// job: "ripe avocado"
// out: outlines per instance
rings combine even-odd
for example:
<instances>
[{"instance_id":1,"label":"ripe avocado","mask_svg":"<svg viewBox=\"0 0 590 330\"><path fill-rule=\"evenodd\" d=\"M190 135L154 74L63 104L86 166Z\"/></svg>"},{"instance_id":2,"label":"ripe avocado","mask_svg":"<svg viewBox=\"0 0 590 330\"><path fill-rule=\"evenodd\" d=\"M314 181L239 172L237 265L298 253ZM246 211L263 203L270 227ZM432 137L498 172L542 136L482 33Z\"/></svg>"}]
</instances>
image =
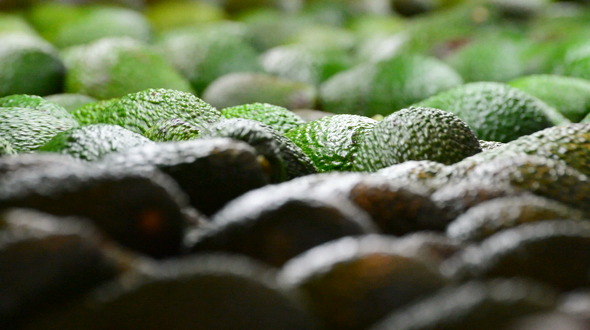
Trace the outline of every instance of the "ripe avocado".
<instances>
[{"instance_id":1,"label":"ripe avocado","mask_svg":"<svg viewBox=\"0 0 590 330\"><path fill-rule=\"evenodd\" d=\"M302 300L306 305L322 322L326 329L361 329L366 328L394 310L430 294L443 287L448 282L437 269L428 265L417 257L406 255L400 252L395 239L390 236L371 235L356 237L347 237L327 243L312 249L292 259L281 270L278 277L285 285L301 292Z\"/></svg>"},{"instance_id":2,"label":"ripe avocado","mask_svg":"<svg viewBox=\"0 0 590 330\"><path fill-rule=\"evenodd\" d=\"M447 233L450 238L462 241L480 241L502 230L515 227L523 224L546 220L572 219L576 220L580 220L584 219L584 214L580 211L559 202L538 196L527 194L517 196L513 196L493 199L489 201L483 202L471 208L454 220L447 229Z\"/></svg>"},{"instance_id":3,"label":"ripe avocado","mask_svg":"<svg viewBox=\"0 0 590 330\"><path fill-rule=\"evenodd\" d=\"M519 278L511 279L496 279L481 281L470 281L466 283L448 286L426 298L392 313L370 329L375 330L425 330L430 329L451 330L468 330L477 328L483 330L505 329L511 321L520 317L553 310L557 306L558 294L554 288L531 280Z\"/></svg>"},{"instance_id":4,"label":"ripe avocado","mask_svg":"<svg viewBox=\"0 0 590 330\"><path fill-rule=\"evenodd\" d=\"M293 292L282 287L276 279L275 270L250 259L233 255L214 254L194 257L180 258L159 263L145 263L140 274L129 274L98 288L82 299L41 318L33 319L25 329L86 329L90 330L111 329L131 330L140 328L145 329L183 329L206 330L214 329L307 330L319 329L317 322L296 300ZM169 301L174 303L162 303Z\"/></svg>"},{"instance_id":5,"label":"ripe avocado","mask_svg":"<svg viewBox=\"0 0 590 330\"><path fill-rule=\"evenodd\" d=\"M124 168L131 171L156 167L173 178L189 197L192 205L199 211L209 216L214 213L229 201L250 190L261 187L269 183L269 178L265 160L257 153L255 149L246 143L228 138L205 138L194 140L148 144L106 155L101 161L102 166L106 168Z\"/></svg>"},{"instance_id":6,"label":"ripe avocado","mask_svg":"<svg viewBox=\"0 0 590 330\"><path fill-rule=\"evenodd\" d=\"M78 216L90 219L96 226L110 237L126 247L157 258L172 256L180 253L182 238L187 224L181 210L188 205L188 199L171 178L153 169L134 170L126 170L119 168L106 168L89 164L85 166L52 166L40 167L33 170L25 170L12 172L0 179L0 209L11 207L30 208L56 215Z\"/></svg>"},{"instance_id":7,"label":"ripe avocado","mask_svg":"<svg viewBox=\"0 0 590 330\"><path fill-rule=\"evenodd\" d=\"M587 286L590 281L587 270L590 266L590 222L574 220L546 220L532 223L501 231L491 236L479 244L472 245L443 263L442 270L457 280L466 280L475 278L512 277L518 276L534 279L551 285L561 290L570 290L578 287Z\"/></svg>"},{"instance_id":8,"label":"ripe avocado","mask_svg":"<svg viewBox=\"0 0 590 330\"><path fill-rule=\"evenodd\" d=\"M206 128L201 137L205 138L210 137L225 137L243 141L249 144L255 148L259 155L263 156L269 163L271 182L279 182L310 174L317 172L310 158L306 155L302 149L289 139L271 127L260 122L253 120L237 118L223 120L213 124Z\"/></svg>"}]
</instances>

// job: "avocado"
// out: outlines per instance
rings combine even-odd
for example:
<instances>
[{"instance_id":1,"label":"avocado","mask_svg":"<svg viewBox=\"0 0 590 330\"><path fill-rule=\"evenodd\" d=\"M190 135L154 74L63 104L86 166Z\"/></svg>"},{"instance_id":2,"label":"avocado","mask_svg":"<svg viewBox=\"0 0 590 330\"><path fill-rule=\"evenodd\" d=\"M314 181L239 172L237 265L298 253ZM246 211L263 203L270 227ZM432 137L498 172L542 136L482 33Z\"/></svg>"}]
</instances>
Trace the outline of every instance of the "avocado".
<instances>
[{"instance_id":1,"label":"avocado","mask_svg":"<svg viewBox=\"0 0 590 330\"><path fill-rule=\"evenodd\" d=\"M547 104L553 107L568 119L573 122L579 122L590 113L590 87L590 81L581 78L544 74L526 76L509 82L511 86L519 89L540 99Z\"/></svg>"},{"instance_id":2,"label":"avocado","mask_svg":"<svg viewBox=\"0 0 590 330\"><path fill-rule=\"evenodd\" d=\"M446 166L443 164L438 162L427 160L411 160L381 168L375 172L375 174L385 178L389 181L411 185L417 185L431 192L437 189L439 185L437 180L435 180L438 174Z\"/></svg>"},{"instance_id":3,"label":"avocado","mask_svg":"<svg viewBox=\"0 0 590 330\"><path fill-rule=\"evenodd\" d=\"M163 119L158 121L145 131L143 135L153 141L159 142L174 141L184 141L196 139L200 137L204 127L198 126L194 124L178 118L171 118L169 119Z\"/></svg>"},{"instance_id":4,"label":"avocado","mask_svg":"<svg viewBox=\"0 0 590 330\"><path fill-rule=\"evenodd\" d=\"M85 166L50 166L38 167L33 170L25 170L12 172L0 179L0 209L12 207L29 208L55 215L84 217L92 221L98 228L120 244L141 253L158 258L173 256L180 253L183 233L187 225L181 210L189 204L187 198L171 178L153 169L133 170L101 167L95 164L89 164Z\"/></svg>"},{"instance_id":5,"label":"avocado","mask_svg":"<svg viewBox=\"0 0 590 330\"><path fill-rule=\"evenodd\" d=\"M342 172L342 176L331 176L307 190L328 196L340 195L351 201L357 206L369 214L382 233L391 235L400 236L419 231L444 231L448 223L452 220L445 211L430 199L428 190L414 184L392 180L384 180L383 176L364 173L356 175L348 175Z\"/></svg>"},{"instance_id":6,"label":"avocado","mask_svg":"<svg viewBox=\"0 0 590 330\"><path fill-rule=\"evenodd\" d=\"M0 327L7 329L19 328L19 325L31 317L62 303L71 300L116 277L121 271L116 259L101 236L86 223L79 221L68 220L29 210L8 209L0 211L0 218L8 223L8 228L0 230L0 261L3 266L0 271L0 292L2 292L2 304L0 304ZM44 222L43 228L52 228L47 232L10 227L10 222L20 227L22 222Z\"/></svg>"},{"instance_id":7,"label":"avocado","mask_svg":"<svg viewBox=\"0 0 590 330\"><path fill-rule=\"evenodd\" d=\"M417 106L438 108L455 114L469 125L479 139L500 142L507 142L518 138L555 125L568 123L569 121L558 112L540 100L526 93L502 83L494 82L472 82L438 94L417 103Z\"/></svg>"},{"instance_id":8,"label":"avocado","mask_svg":"<svg viewBox=\"0 0 590 330\"><path fill-rule=\"evenodd\" d=\"M29 16L34 24L39 27L42 34L56 47L61 48L85 44L107 37L128 37L145 42L149 41L151 34L151 28L146 18L140 12L120 6L89 4L84 6L57 4L53 3L36 6ZM63 15L68 12L68 16Z\"/></svg>"},{"instance_id":9,"label":"avocado","mask_svg":"<svg viewBox=\"0 0 590 330\"><path fill-rule=\"evenodd\" d=\"M0 157L0 178L12 173L23 170L24 171L32 171L32 172L53 166L65 168L70 167L85 167L84 163L77 159L69 155L53 153L20 153L22 154L11 155L7 155L3 157Z\"/></svg>"},{"instance_id":10,"label":"avocado","mask_svg":"<svg viewBox=\"0 0 590 330\"><path fill-rule=\"evenodd\" d=\"M546 220L570 219L577 220L584 220L584 213L562 203L542 197L529 194L523 194L525 195L496 198L479 204L474 206L458 217L451 223L447 229L447 233L450 238L462 241L480 241L502 230L515 227L524 224Z\"/></svg>"},{"instance_id":11,"label":"avocado","mask_svg":"<svg viewBox=\"0 0 590 330\"><path fill-rule=\"evenodd\" d=\"M115 329L129 330L138 328L155 329L194 329L198 330L219 329L306 330L319 329L317 322L294 298L294 293L283 288L276 279L275 270L251 259L233 255L213 254L193 257L187 257L156 263L144 263L141 274L130 274L110 282L94 290L81 299L51 313L31 320L24 329L86 329L90 330ZM162 304L163 301L173 301L174 303Z\"/></svg>"},{"instance_id":12,"label":"avocado","mask_svg":"<svg viewBox=\"0 0 590 330\"><path fill-rule=\"evenodd\" d=\"M100 123L99 118L103 115L102 112L111 105L118 101L118 98L112 98L114 99L102 100L97 100L82 106L76 109L71 112L72 116L77 120L80 125L96 124Z\"/></svg>"},{"instance_id":13,"label":"avocado","mask_svg":"<svg viewBox=\"0 0 590 330\"><path fill-rule=\"evenodd\" d=\"M44 113L61 119L68 120L74 119L71 114L69 114L67 110L61 106L53 102L49 101L42 97L34 95L20 94L16 94L8 96L0 98L0 107L10 107L27 108L37 110Z\"/></svg>"},{"instance_id":14,"label":"avocado","mask_svg":"<svg viewBox=\"0 0 590 330\"><path fill-rule=\"evenodd\" d=\"M590 162L590 149L587 147L590 142L590 123L573 123L573 124L551 127L517 139L493 150L473 156L472 160L478 162L485 161L496 158L518 154L539 156L563 161L580 172L586 175L590 175L590 167L587 166ZM470 161L469 157L466 161Z\"/></svg>"},{"instance_id":15,"label":"avocado","mask_svg":"<svg viewBox=\"0 0 590 330\"><path fill-rule=\"evenodd\" d=\"M219 23L227 14L217 5L204 2L177 0L172 1L149 1L144 8L144 13L150 24L156 32L160 32L172 30L190 26L198 26L202 24Z\"/></svg>"},{"instance_id":16,"label":"avocado","mask_svg":"<svg viewBox=\"0 0 590 330\"><path fill-rule=\"evenodd\" d=\"M509 35L506 33L497 32L474 36L467 43L444 59L445 61L459 73L465 82L492 81L501 82L505 82L520 76L524 75L527 69L527 60L525 57L525 51L528 50L528 44L519 36Z\"/></svg>"},{"instance_id":17,"label":"avocado","mask_svg":"<svg viewBox=\"0 0 590 330\"><path fill-rule=\"evenodd\" d=\"M98 160L107 153L114 152L140 145L152 143L148 138L117 125L101 124L93 124L75 128L58 134L45 144L36 150L40 152L52 152L68 154L74 157L88 161Z\"/></svg>"},{"instance_id":18,"label":"avocado","mask_svg":"<svg viewBox=\"0 0 590 330\"><path fill-rule=\"evenodd\" d=\"M0 156L9 155L13 155L17 154L17 151L12 147L11 143L2 137L0 137Z\"/></svg>"},{"instance_id":19,"label":"avocado","mask_svg":"<svg viewBox=\"0 0 590 330\"><path fill-rule=\"evenodd\" d=\"M291 183L284 186L269 186L252 191L237 198L229 203L212 217L210 226L191 238L189 246L191 253L201 253L221 252L245 255L279 268L292 258L309 249L332 240L346 236L374 233L376 230L368 215L350 202L340 196L321 195L299 189L290 189Z\"/></svg>"},{"instance_id":20,"label":"avocado","mask_svg":"<svg viewBox=\"0 0 590 330\"><path fill-rule=\"evenodd\" d=\"M303 150L288 138L271 127L258 121L240 118L233 118L224 120L210 125L201 135L202 138L225 137L243 141L254 147L258 153L269 163L271 182L279 182L310 174L317 172L311 160Z\"/></svg>"},{"instance_id":21,"label":"avocado","mask_svg":"<svg viewBox=\"0 0 590 330\"><path fill-rule=\"evenodd\" d=\"M319 172L338 171L348 171L352 169L352 163L358 151L358 146L360 138L377 124L377 121L367 117L356 115L340 114L321 118L301 125L287 132L286 136L302 149L309 156Z\"/></svg>"},{"instance_id":22,"label":"avocado","mask_svg":"<svg viewBox=\"0 0 590 330\"><path fill-rule=\"evenodd\" d=\"M18 14L14 13L2 12L4 13L0 13L0 34L23 33L21 34L37 35L37 33L33 27L29 23L25 18Z\"/></svg>"},{"instance_id":23,"label":"avocado","mask_svg":"<svg viewBox=\"0 0 590 330\"><path fill-rule=\"evenodd\" d=\"M0 35L0 42L3 46L0 49L0 97L17 94L47 95L60 92L64 89L64 82L66 71L64 64L57 51L52 45L37 36L18 33L8 33Z\"/></svg>"},{"instance_id":24,"label":"avocado","mask_svg":"<svg viewBox=\"0 0 590 330\"><path fill-rule=\"evenodd\" d=\"M305 83L278 77L274 75L262 73L236 72L224 75L213 81L203 92L202 98L214 106L219 108L223 108L256 102L272 104L290 109L305 108L313 108L316 102L316 89L312 85Z\"/></svg>"},{"instance_id":25,"label":"avocado","mask_svg":"<svg viewBox=\"0 0 590 330\"><path fill-rule=\"evenodd\" d=\"M219 111L201 99L190 93L169 89L161 89L148 89L126 95L95 108L98 112L96 116L98 122L102 123L119 125L129 130L143 135L151 126L161 120L172 119L178 118L195 125L206 125L217 121L221 119L221 115ZM79 109L80 113L84 113L83 109Z\"/></svg>"},{"instance_id":26,"label":"avocado","mask_svg":"<svg viewBox=\"0 0 590 330\"><path fill-rule=\"evenodd\" d=\"M249 104L244 104L225 108L220 110L223 117L228 118L241 118L255 120L270 126L274 129L283 134L306 122L300 117L300 116L286 108L268 103L253 103Z\"/></svg>"},{"instance_id":27,"label":"avocado","mask_svg":"<svg viewBox=\"0 0 590 330\"><path fill-rule=\"evenodd\" d=\"M471 208L481 203L498 198L507 197L513 198L520 195L528 193L505 182L495 182L492 184L485 180L480 181L447 179L436 178L435 181L438 181L438 187L430 196L433 201L446 212L451 219L459 216Z\"/></svg>"},{"instance_id":28,"label":"avocado","mask_svg":"<svg viewBox=\"0 0 590 330\"><path fill-rule=\"evenodd\" d=\"M590 182L588 177L562 161L537 156L523 155L516 155L500 157L477 164L471 171L467 172L463 180L467 182L481 182L490 185L499 184L503 185L507 184L518 190L525 191L562 202L585 212L590 212Z\"/></svg>"},{"instance_id":29,"label":"avocado","mask_svg":"<svg viewBox=\"0 0 590 330\"><path fill-rule=\"evenodd\" d=\"M479 244L474 244L445 262L441 266L444 271L457 280L480 279L484 278L521 276L537 280L565 291L588 285L587 271L590 266L588 255L590 240L590 225L589 221L567 220L546 220L523 225L501 231L489 237Z\"/></svg>"},{"instance_id":30,"label":"avocado","mask_svg":"<svg viewBox=\"0 0 590 330\"><path fill-rule=\"evenodd\" d=\"M510 322L522 316L533 315L553 310L557 304L558 294L554 288L529 279L517 278L510 279L494 279L469 282L448 286L426 298L399 310L394 311L370 329L375 330L424 330L428 329L455 330L467 330L475 328L485 330L506 329Z\"/></svg>"},{"instance_id":31,"label":"avocado","mask_svg":"<svg viewBox=\"0 0 590 330\"><path fill-rule=\"evenodd\" d=\"M6 107L7 108L0 107L0 136L9 142L15 151L20 152L31 152L46 143L59 133L78 126L78 123L65 112L70 118L67 117L59 118L35 109L28 108Z\"/></svg>"},{"instance_id":32,"label":"avocado","mask_svg":"<svg viewBox=\"0 0 590 330\"><path fill-rule=\"evenodd\" d=\"M504 145L504 143L495 141L491 141L479 140L480 146L482 149L482 151L488 151L493 150L500 147Z\"/></svg>"},{"instance_id":33,"label":"avocado","mask_svg":"<svg viewBox=\"0 0 590 330\"><path fill-rule=\"evenodd\" d=\"M101 166L107 168L122 168L132 172L155 167L172 177L185 192L189 196L191 205L201 212L208 216L214 213L231 200L250 190L261 187L269 183L269 178L266 161L258 154L254 148L244 142L227 138L203 138L196 140L154 143L144 145L105 155L101 161Z\"/></svg>"},{"instance_id":34,"label":"avocado","mask_svg":"<svg viewBox=\"0 0 590 330\"><path fill-rule=\"evenodd\" d=\"M93 103L97 101L96 99L86 95L81 94L69 93L61 93L59 94L55 94L44 97L46 100L54 103L62 107L71 113L77 109L88 104Z\"/></svg>"},{"instance_id":35,"label":"avocado","mask_svg":"<svg viewBox=\"0 0 590 330\"><path fill-rule=\"evenodd\" d=\"M214 28L188 29L174 30L161 34L157 39L154 46L158 53L162 55L168 62L190 82L194 90L198 93L202 93L209 84L223 75L235 72L263 72L258 60L258 53L247 41L244 37L228 33L224 30Z\"/></svg>"},{"instance_id":36,"label":"avocado","mask_svg":"<svg viewBox=\"0 0 590 330\"><path fill-rule=\"evenodd\" d=\"M280 271L279 279L285 285L301 292L302 302L319 318L326 329L365 329L392 311L435 292L447 284L447 280L436 268L432 268L420 259L400 253L394 237L379 235L366 235L358 237L345 237L314 248L290 260Z\"/></svg>"},{"instance_id":37,"label":"avocado","mask_svg":"<svg viewBox=\"0 0 590 330\"><path fill-rule=\"evenodd\" d=\"M437 109L421 107L411 107L399 111L387 116L375 125L373 129L367 132L359 138L358 152L353 161L353 168L358 171L376 171L382 168L412 160L428 160L438 162L447 165L458 162L467 157L482 152L478 140L466 123L457 116L451 113Z\"/></svg>"},{"instance_id":38,"label":"avocado","mask_svg":"<svg viewBox=\"0 0 590 330\"><path fill-rule=\"evenodd\" d=\"M449 66L436 58L420 55L408 55L404 54L372 63L361 64L352 68L334 75L320 86L320 103L322 109L330 112L356 114L369 116L380 115L387 115L411 105L428 97L460 85L463 81L459 75Z\"/></svg>"},{"instance_id":39,"label":"avocado","mask_svg":"<svg viewBox=\"0 0 590 330\"><path fill-rule=\"evenodd\" d=\"M352 58L346 51L338 48L334 49L326 46L310 46L303 44L290 44L271 48L261 55L260 61L264 71L285 78L303 82L317 86L335 74L349 68L352 64Z\"/></svg>"},{"instance_id":40,"label":"avocado","mask_svg":"<svg viewBox=\"0 0 590 330\"><path fill-rule=\"evenodd\" d=\"M126 94L138 92L151 88L159 88L172 89L187 92L193 92L189 82L184 78L162 57L153 51L145 44L137 40L127 37L111 37L102 39L86 44L67 48L62 52L67 71L65 81L65 91L69 93L81 93L99 99L107 99L125 96Z\"/></svg>"}]
</instances>

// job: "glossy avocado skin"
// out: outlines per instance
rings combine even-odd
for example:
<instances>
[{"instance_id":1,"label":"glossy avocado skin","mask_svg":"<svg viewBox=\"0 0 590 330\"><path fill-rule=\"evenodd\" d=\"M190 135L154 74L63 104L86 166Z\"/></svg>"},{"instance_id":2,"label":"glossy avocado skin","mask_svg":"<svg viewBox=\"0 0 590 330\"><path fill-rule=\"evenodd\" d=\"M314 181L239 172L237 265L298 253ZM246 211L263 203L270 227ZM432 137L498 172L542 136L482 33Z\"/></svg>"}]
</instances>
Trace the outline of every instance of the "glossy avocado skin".
<instances>
[{"instance_id":1,"label":"glossy avocado skin","mask_svg":"<svg viewBox=\"0 0 590 330\"><path fill-rule=\"evenodd\" d=\"M160 258L180 254L182 238L186 225L181 209L187 205L187 198L170 177L152 169L127 169L102 168L96 165L85 166L51 166L28 170L16 171L1 178L0 191L0 209L12 207L29 208L56 215L77 216L89 219L99 228L122 245L150 256Z\"/></svg>"},{"instance_id":2,"label":"glossy avocado skin","mask_svg":"<svg viewBox=\"0 0 590 330\"><path fill-rule=\"evenodd\" d=\"M472 160L479 161L484 161L516 154L539 156L563 161L568 165L586 175L590 175L590 149L588 146L590 143L590 123L574 123L566 125L551 127L522 137L489 151L474 156Z\"/></svg>"},{"instance_id":3,"label":"glossy avocado skin","mask_svg":"<svg viewBox=\"0 0 590 330\"><path fill-rule=\"evenodd\" d=\"M100 164L107 168L125 168L129 170L154 167L171 176L190 198L190 203L199 211L207 215L211 215L229 201L252 189L264 186L270 182L265 163L260 162L259 156L255 149L244 142L228 138L206 138L194 140L175 142L165 142L135 147L121 152L110 154L104 157Z\"/></svg>"},{"instance_id":4,"label":"glossy avocado skin","mask_svg":"<svg viewBox=\"0 0 590 330\"><path fill-rule=\"evenodd\" d=\"M355 158L361 137L374 127L378 122L365 116L355 115L340 114L324 117L301 125L287 132L286 136L298 145L309 157L317 168L319 172L342 171L348 171L352 170L352 162Z\"/></svg>"},{"instance_id":5,"label":"glossy avocado skin","mask_svg":"<svg viewBox=\"0 0 590 330\"><path fill-rule=\"evenodd\" d=\"M254 147L260 155L264 156L270 164L272 182L280 182L317 172L310 158L304 153L302 149L278 131L269 126L254 120L238 118L223 120L206 128L201 137L225 137L243 141Z\"/></svg>"},{"instance_id":6,"label":"glossy avocado skin","mask_svg":"<svg viewBox=\"0 0 590 330\"><path fill-rule=\"evenodd\" d=\"M143 136L116 125L102 124L93 124L76 128L60 133L54 137L47 143L38 149L38 151L45 152L53 152L67 154L79 159L90 161L98 160L106 154L140 145L152 143L152 141Z\"/></svg>"},{"instance_id":7,"label":"glossy avocado skin","mask_svg":"<svg viewBox=\"0 0 590 330\"><path fill-rule=\"evenodd\" d=\"M78 123L71 117L67 117L59 118L54 116L32 108L8 107L0 107L0 129L3 138L9 142L15 151L20 152L30 152L40 147L50 140L59 133L78 126Z\"/></svg>"},{"instance_id":8,"label":"glossy avocado skin","mask_svg":"<svg viewBox=\"0 0 590 330\"><path fill-rule=\"evenodd\" d=\"M206 125L217 121L222 118L220 112L209 104L190 93L177 90L165 89L148 89L135 93L128 94L107 104L97 115L97 122L101 123L114 124L119 125L136 133L143 134L153 125L160 120L179 118L195 125Z\"/></svg>"},{"instance_id":9,"label":"glossy avocado skin","mask_svg":"<svg viewBox=\"0 0 590 330\"><path fill-rule=\"evenodd\" d=\"M472 130L457 115L437 109L421 107L411 107L391 114L375 125L375 127L362 137L359 144L357 155L353 162L354 169L360 171L375 171L385 167L413 160L428 160L448 165L458 162L467 157L482 151L477 139Z\"/></svg>"}]
</instances>

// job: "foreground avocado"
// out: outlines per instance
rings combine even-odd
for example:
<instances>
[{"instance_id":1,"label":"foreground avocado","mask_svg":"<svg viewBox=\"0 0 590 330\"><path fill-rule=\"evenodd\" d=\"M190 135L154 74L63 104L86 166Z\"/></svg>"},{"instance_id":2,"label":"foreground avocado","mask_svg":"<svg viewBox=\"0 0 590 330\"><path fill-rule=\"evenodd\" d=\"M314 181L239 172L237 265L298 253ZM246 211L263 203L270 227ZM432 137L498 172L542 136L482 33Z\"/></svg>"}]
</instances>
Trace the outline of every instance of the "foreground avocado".
<instances>
[{"instance_id":1,"label":"foreground avocado","mask_svg":"<svg viewBox=\"0 0 590 330\"><path fill-rule=\"evenodd\" d=\"M538 196L527 194L517 196L513 196L493 199L489 201L483 202L471 208L452 222L447 229L448 236L454 239L462 241L480 241L502 230L512 228L520 225L539 221L565 219L580 220L584 220L584 214L580 211L559 202Z\"/></svg>"},{"instance_id":2,"label":"foreground avocado","mask_svg":"<svg viewBox=\"0 0 590 330\"><path fill-rule=\"evenodd\" d=\"M557 304L558 294L552 287L531 280L520 278L500 279L481 281L471 281L463 284L448 286L416 303L392 313L370 329L375 330L425 330L430 329L459 330L480 329L484 330L503 329L512 321L520 317L553 310Z\"/></svg>"},{"instance_id":3,"label":"foreground avocado","mask_svg":"<svg viewBox=\"0 0 590 330\"><path fill-rule=\"evenodd\" d=\"M126 247L157 258L172 256L180 252L183 233L187 225L181 210L189 204L187 198L171 178L153 169L133 170L105 168L89 164L85 166L55 166L39 167L33 170L22 170L13 172L0 179L0 209L11 207L30 208L56 215L85 217L90 220L110 237Z\"/></svg>"},{"instance_id":4,"label":"foreground avocado","mask_svg":"<svg viewBox=\"0 0 590 330\"><path fill-rule=\"evenodd\" d=\"M587 286L590 281L587 275L590 264L588 256L590 243L590 222L574 220L548 220L528 224L501 231L491 236L479 244L474 244L445 262L442 266L443 270L451 276L458 280L519 276L531 278L548 284L565 291L583 286Z\"/></svg>"},{"instance_id":5,"label":"foreground avocado","mask_svg":"<svg viewBox=\"0 0 590 330\"><path fill-rule=\"evenodd\" d=\"M473 132L467 124L457 116L451 113L437 109L420 107L411 107L391 114L376 124L374 128L359 138L358 152L353 161L353 169L360 171L375 171L385 167L411 160L427 160L449 165L482 151L477 139Z\"/></svg>"},{"instance_id":6,"label":"foreground avocado","mask_svg":"<svg viewBox=\"0 0 590 330\"><path fill-rule=\"evenodd\" d=\"M282 283L300 292L302 300L311 311L319 318L326 329L364 329L392 311L430 294L443 287L448 282L436 268L432 268L417 258L400 253L396 246L395 238L376 235L357 237L347 237L316 247L293 259L282 268L279 277Z\"/></svg>"},{"instance_id":7,"label":"foreground avocado","mask_svg":"<svg viewBox=\"0 0 590 330\"><path fill-rule=\"evenodd\" d=\"M266 103L250 103L221 109L222 116L229 119L234 118L239 118L255 120L270 126L274 129L284 134L290 130L295 128L305 122L300 116L286 108Z\"/></svg>"},{"instance_id":8,"label":"foreground avocado","mask_svg":"<svg viewBox=\"0 0 590 330\"><path fill-rule=\"evenodd\" d=\"M313 247L332 240L346 236L374 233L376 229L370 218L366 213L349 201L337 195L317 194L305 188L307 184L290 181L283 184L272 185L251 191L233 200L215 214L211 219L212 225L204 229L191 238L190 249L192 253L204 253L218 251L247 255L274 266L279 267L295 256ZM304 177L300 181L306 181Z\"/></svg>"},{"instance_id":9,"label":"foreground avocado","mask_svg":"<svg viewBox=\"0 0 590 330\"><path fill-rule=\"evenodd\" d=\"M5 223L5 227L0 230L0 261L3 266L0 270L0 292L2 292L2 302L0 306L0 327L7 329L16 328L32 316L53 308L57 305L73 300L103 283L113 279L120 274L122 269L115 257L114 251L105 240L91 225L80 219L57 217L34 211L21 209L7 209L0 212L0 221Z\"/></svg>"},{"instance_id":10,"label":"foreground avocado","mask_svg":"<svg viewBox=\"0 0 590 330\"><path fill-rule=\"evenodd\" d=\"M247 258L229 255L215 254L195 257L186 257L159 263L146 263L139 274L132 274L118 279L98 288L84 297L60 309L31 320L25 329L53 329L57 328L70 330L79 329L97 330L102 329L195 329L199 330L218 329L253 329L270 330L279 329L306 330L319 329L317 322L294 298L294 294L279 284L273 269Z\"/></svg>"},{"instance_id":11,"label":"foreground avocado","mask_svg":"<svg viewBox=\"0 0 590 330\"><path fill-rule=\"evenodd\" d=\"M109 154L102 159L101 166L107 168L123 168L131 171L156 167L173 178L189 197L192 205L199 211L207 215L213 214L229 201L250 190L264 186L271 181L268 175L267 162L263 156L259 155L254 148L244 142L227 138L203 138L203 139L175 142L166 142L144 145Z\"/></svg>"}]
</instances>

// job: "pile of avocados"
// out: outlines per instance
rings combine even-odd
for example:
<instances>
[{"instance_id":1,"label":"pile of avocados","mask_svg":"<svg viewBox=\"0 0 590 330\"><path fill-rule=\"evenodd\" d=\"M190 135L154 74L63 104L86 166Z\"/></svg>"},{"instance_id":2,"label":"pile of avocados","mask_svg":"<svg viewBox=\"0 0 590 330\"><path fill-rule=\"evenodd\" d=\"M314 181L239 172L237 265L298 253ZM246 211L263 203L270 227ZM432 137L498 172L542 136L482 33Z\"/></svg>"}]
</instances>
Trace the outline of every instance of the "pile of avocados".
<instances>
[{"instance_id":1,"label":"pile of avocados","mask_svg":"<svg viewBox=\"0 0 590 330\"><path fill-rule=\"evenodd\" d=\"M0 329L294 329L392 329L590 329L590 6L587 1L529 0L136 0L77 1L0 0Z\"/></svg>"}]
</instances>

